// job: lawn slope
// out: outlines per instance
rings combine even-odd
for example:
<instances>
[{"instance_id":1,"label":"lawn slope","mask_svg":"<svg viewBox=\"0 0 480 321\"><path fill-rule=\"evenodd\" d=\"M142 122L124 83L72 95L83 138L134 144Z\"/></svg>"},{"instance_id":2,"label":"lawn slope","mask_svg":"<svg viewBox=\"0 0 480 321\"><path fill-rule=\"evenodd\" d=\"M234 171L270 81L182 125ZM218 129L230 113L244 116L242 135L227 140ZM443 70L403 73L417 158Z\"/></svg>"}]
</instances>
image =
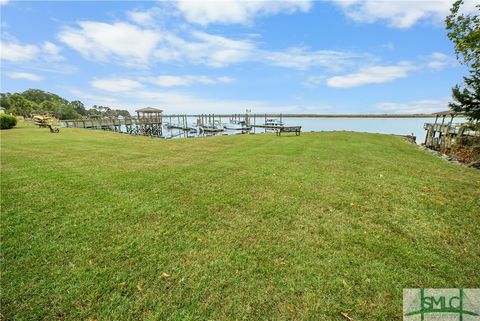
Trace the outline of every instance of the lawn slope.
<instances>
[{"instance_id":1,"label":"lawn slope","mask_svg":"<svg viewBox=\"0 0 480 321\"><path fill-rule=\"evenodd\" d=\"M63 129L57 135L21 122L17 128L1 132L1 312L5 320L263 320L345 320L339 313L346 312L355 320L401 320L402 289L413 287L478 287L480 259L479 213L480 203L480 171L447 163L394 136L342 132L326 133L305 133L300 136L248 135L170 141L79 129Z\"/></svg>"}]
</instances>

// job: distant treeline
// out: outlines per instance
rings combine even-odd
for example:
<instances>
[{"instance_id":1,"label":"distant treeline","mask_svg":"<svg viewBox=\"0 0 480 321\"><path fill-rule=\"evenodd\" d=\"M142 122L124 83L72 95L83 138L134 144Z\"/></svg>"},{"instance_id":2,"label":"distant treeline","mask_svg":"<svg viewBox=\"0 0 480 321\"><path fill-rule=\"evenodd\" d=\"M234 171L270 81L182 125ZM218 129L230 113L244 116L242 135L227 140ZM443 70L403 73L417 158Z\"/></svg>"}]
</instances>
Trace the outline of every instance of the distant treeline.
<instances>
[{"instance_id":1,"label":"distant treeline","mask_svg":"<svg viewBox=\"0 0 480 321\"><path fill-rule=\"evenodd\" d=\"M95 116L107 117L130 116L130 113L126 110L113 109L109 107L93 105L91 109L86 109L83 103L79 100L69 101L55 94L38 89L29 89L21 93L0 93L0 106L6 109L6 113L22 116L29 116L33 114L48 114L56 117L59 119L76 119Z\"/></svg>"}]
</instances>

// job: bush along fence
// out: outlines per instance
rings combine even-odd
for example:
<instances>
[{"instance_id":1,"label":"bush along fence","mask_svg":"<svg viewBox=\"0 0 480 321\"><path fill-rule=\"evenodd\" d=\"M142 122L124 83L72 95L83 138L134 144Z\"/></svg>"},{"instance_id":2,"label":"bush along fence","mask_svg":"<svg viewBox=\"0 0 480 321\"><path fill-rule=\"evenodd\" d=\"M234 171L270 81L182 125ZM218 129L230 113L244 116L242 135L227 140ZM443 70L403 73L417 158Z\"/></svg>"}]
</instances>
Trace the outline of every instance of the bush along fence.
<instances>
[{"instance_id":1,"label":"bush along fence","mask_svg":"<svg viewBox=\"0 0 480 321\"><path fill-rule=\"evenodd\" d=\"M17 118L11 115L5 114L0 114L0 129L9 129L14 127L17 123Z\"/></svg>"}]
</instances>

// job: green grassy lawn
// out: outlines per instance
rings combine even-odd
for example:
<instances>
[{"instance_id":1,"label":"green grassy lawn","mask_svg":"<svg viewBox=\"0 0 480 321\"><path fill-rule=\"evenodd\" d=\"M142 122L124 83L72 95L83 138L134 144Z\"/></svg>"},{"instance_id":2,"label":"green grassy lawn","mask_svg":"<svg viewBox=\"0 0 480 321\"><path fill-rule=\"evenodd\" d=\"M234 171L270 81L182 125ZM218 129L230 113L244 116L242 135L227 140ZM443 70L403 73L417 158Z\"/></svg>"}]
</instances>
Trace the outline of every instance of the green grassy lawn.
<instances>
[{"instance_id":1,"label":"green grassy lawn","mask_svg":"<svg viewBox=\"0 0 480 321\"><path fill-rule=\"evenodd\" d=\"M21 122L17 128L1 131L1 320L345 320L340 313L345 312L355 320L402 320L402 288L417 287L478 287L480 259L480 171L447 163L394 136L345 132L317 133L277 137L272 134L184 139L170 141L80 129L62 129L59 135Z\"/></svg>"}]
</instances>

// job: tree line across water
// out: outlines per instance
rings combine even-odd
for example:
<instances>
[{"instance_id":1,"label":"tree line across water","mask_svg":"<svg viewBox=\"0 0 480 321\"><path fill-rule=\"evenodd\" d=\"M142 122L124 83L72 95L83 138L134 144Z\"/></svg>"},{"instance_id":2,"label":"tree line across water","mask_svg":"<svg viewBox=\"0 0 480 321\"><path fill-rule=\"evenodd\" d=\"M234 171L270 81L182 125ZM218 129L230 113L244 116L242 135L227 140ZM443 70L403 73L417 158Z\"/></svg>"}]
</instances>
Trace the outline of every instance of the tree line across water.
<instances>
[{"instance_id":1,"label":"tree line across water","mask_svg":"<svg viewBox=\"0 0 480 321\"><path fill-rule=\"evenodd\" d=\"M29 89L21 93L0 93L0 106L5 108L5 112L14 115L27 117L34 114L41 115L48 114L54 116L59 119L77 119L87 117L107 117L130 116L129 110L123 110L115 109L105 106L99 106L95 105L88 110L81 101L77 100L69 101L55 94L38 89Z\"/></svg>"}]
</instances>

